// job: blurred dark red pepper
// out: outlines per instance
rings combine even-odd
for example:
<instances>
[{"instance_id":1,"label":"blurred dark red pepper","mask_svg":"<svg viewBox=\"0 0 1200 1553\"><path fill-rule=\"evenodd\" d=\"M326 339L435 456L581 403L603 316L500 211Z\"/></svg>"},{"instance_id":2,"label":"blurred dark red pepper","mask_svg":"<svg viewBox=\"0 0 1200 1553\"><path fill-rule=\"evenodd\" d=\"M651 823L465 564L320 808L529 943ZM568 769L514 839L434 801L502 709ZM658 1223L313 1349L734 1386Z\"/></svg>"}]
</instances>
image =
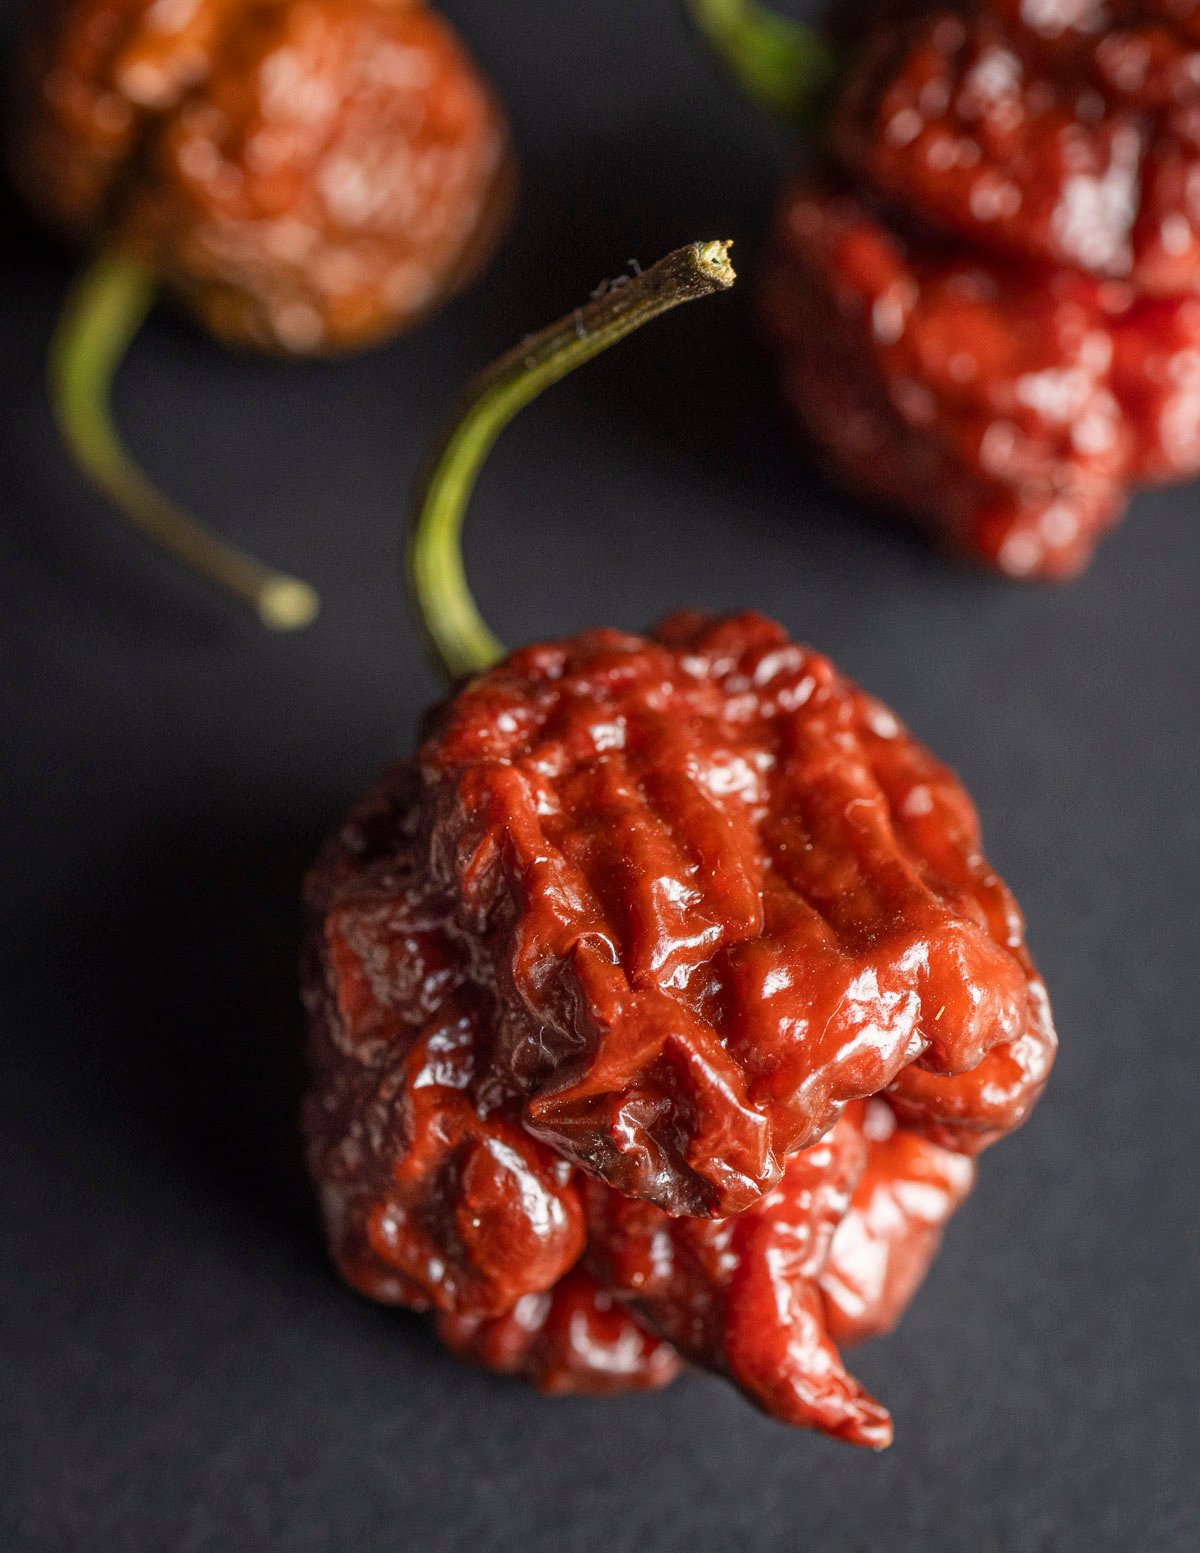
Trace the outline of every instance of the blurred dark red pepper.
<instances>
[{"instance_id":1,"label":"blurred dark red pepper","mask_svg":"<svg viewBox=\"0 0 1200 1553\"><path fill-rule=\"evenodd\" d=\"M510 201L513 163L501 108L448 26L421 0L209 0L169 7L149 0L55 0L33 21L25 50L22 102L13 122L12 168L33 206L85 246L113 246L142 260L218 335L230 342L296 354L354 349L404 328L470 275L490 250Z\"/></svg>"},{"instance_id":2,"label":"blurred dark red pepper","mask_svg":"<svg viewBox=\"0 0 1200 1553\"><path fill-rule=\"evenodd\" d=\"M515 166L502 109L450 28L421 0L195 0L173 5L154 0L50 0L32 17L22 51L8 144L14 176L35 210L80 245L99 253L65 317L54 359L54 394L63 434L85 471L138 526L209 578L244 596L274 626L302 625L315 611L315 594L235 554L157 496L121 449L106 417L110 378L160 282L215 335L230 344L301 356L354 350L392 336L427 314L473 275L490 255L511 208Z\"/></svg>"},{"instance_id":3,"label":"blurred dark red pepper","mask_svg":"<svg viewBox=\"0 0 1200 1553\"><path fill-rule=\"evenodd\" d=\"M1200 7L1191 0L960 0L931 7L909 2L872 8L844 6L821 44L797 27L791 41L796 70L812 74L812 48L828 61L818 156L810 156L781 196L762 291L762 317L780 356L785 392L825 466L836 479L931 526L952 549L1019 577L1062 578L1078 572L1139 483L1185 479L1200 471ZM715 40L738 23L745 54L765 14L744 0L691 0Z\"/></svg>"},{"instance_id":4,"label":"blurred dark red pepper","mask_svg":"<svg viewBox=\"0 0 1200 1553\"><path fill-rule=\"evenodd\" d=\"M499 428L538 391L667 304L731 282L721 245L695 245L526 343L483 378L433 464L409 556L418 608L456 691L427 717L418 755L388 771L327 847L308 880L304 996L310 1020L313 1082L305 1113L308 1154L333 1255L347 1282L375 1299L433 1312L442 1340L460 1354L551 1391L607 1392L666 1383L686 1361L727 1376L769 1414L871 1447L889 1443L891 1418L846 1370L837 1345L887 1330L902 1313L974 1176L973 1155L1023 1121L1044 1087L1057 1046L1044 987L1028 958L1019 909L982 854L977 816L960 784L883 707L761 615L674 615L646 638L603 629L501 655L467 594L456 543L474 476Z\"/></svg>"}]
</instances>

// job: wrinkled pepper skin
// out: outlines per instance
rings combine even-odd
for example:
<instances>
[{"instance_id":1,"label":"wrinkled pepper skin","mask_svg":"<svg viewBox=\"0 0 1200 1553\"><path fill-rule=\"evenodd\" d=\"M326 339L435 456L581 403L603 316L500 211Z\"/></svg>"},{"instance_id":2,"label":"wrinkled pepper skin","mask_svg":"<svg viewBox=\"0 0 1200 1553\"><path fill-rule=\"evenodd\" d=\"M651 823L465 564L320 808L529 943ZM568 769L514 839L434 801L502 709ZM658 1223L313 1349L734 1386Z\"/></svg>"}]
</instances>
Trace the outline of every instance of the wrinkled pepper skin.
<instances>
[{"instance_id":1,"label":"wrinkled pepper skin","mask_svg":"<svg viewBox=\"0 0 1200 1553\"><path fill-rule=\"evenodd\" d=\"M1046 1083L1056 1046L1047 997L1025 949L1020 911L982 855L975 812L960 785L884 708L763 617L678 615L645 638L604 630L521 650L466 684L428 718L418 756L391 769L352 813L309 877L304 993L311 1029L312 1084L304 1113L309 1156L333 1256L348 1282L373 1298L434 1312L438 1333L455 1352L548 1390L604 1392L665 1384L685 1360L727 1376L769 1414L871 1447L888 1443L891 1419L846 1371L835 1344L890 1327L921 1280L945 1221L969 1189L978 1151L1023 1121Z\"/></svg>"},{"instance_id":2,"label":"wrinkled pepper skin","mask_svg":"<svg viewBox=\"0 0 1200 1553\"><path fill-rule=\"evenodd\" d=\"M512 204L513 162L501 107L449 27L420 0L204 0L172 7L150 0L52 0L31 20L10 142L13 172L34 208L70 237L88 246L110 244L146 262L212 333L233 345L299 355L342 352L368 345L406 328L473 276L493 247Z\"/></svg>"},{"instance_id":3,"label":"wrinkled pepper skin","mask_svg":"<svg viewBox=\"0 0 1200 1553\"><path fill-rule=\"evenodd\" d=\"M677 1218L593 1183L589 1254L599 1264L601 1284L620 1293L635 1313L687 1358L728 1377L763 1410L785 1422L811 1427L858 1445L880 1447L890 1443L892 1427L887 1411L848 1373L827 1330L820 1278L835 1230L848 1211L853 1188L866 1163L859 1101L838 1120L824 1139L790 1157L780 1181L749 1209L727 1219Z\"/></svg>"},{"instance_id":4,"label":"wrinkled pepper skin","mask_svg":"<svg viewBox=\"0 0 1200 1553\"><path fill-rule=\"evenodd\" d=\"M1128 282L1142 295L1177 295L1195 290L1200 279L1200 196L1194 170L1200 150L1200 9L1194 2L1026 6L1015 0L979 0L966 6L921 7L910 17L882 21L855 54L830 130L830 142L843 166L886 199L972 241L1017 260L1063 265L1100 277Z\"/></svg>"},{"instance_id":5,"label":"wrinkled pepper skin","mask_svg":"<svg viewBox=\"0 0 1200 1553\"><path fill-rule=\"evenodd\" d=\"M1188 479L1200 471L1200 8L1191 1L1022 6L1018 0L970 0L956 6L883 8L845 49L846 68L829 118L820 165L797 174L780 199L762 293L762 317L781 360L786 395L829 473L842 484L924 521L953 550L1017 578L1064 579L1079 572L1138 484Z\"/></svg>"},{"instance_id":6,"label":"wrinkled pepper skin","mask_svg":"<svg viewBox=\"0 0 1200 1553\"><path fill-rule=\"evenodd\" d=\"M574 1394L604 1396L662 1388L683 1372L684 1362L671 1346L641 1324L620 1299L602 1287L583 1265L572 1270L549 1292L525 1296L508 1312L495 1318L438 1314L434 1325L441 1342L459 1357L498 1373L521 1376L546 1396Z\"/></svg>"},{"instance_id":7,"label":"wrinkled pepper skin","mask_svg":"<svg viewBox=\"0 0 1200 1553\"><path fill-rule=\"evenodd\" d=\"M874 1100L868 1103L863 1122L865 1157L844 1218L837 1224L819 1280L826 1330L831 1341L843 1347L889 1332L897 1323L923 1279L939 1247L945 1223L970 1192L975 1178L975 1161L900 1124L890 1105Z\"/></svg>"}]
</instances>

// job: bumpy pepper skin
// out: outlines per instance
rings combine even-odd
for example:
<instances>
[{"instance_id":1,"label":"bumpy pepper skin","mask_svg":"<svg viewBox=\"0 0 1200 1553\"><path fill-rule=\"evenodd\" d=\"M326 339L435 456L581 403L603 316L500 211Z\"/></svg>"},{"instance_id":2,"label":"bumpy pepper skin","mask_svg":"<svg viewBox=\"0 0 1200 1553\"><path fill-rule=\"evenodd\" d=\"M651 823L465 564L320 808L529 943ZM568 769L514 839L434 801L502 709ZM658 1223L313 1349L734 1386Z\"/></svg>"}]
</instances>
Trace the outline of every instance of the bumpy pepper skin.
<instances>
[{"instance_id":1,"label":"bumpy pepper skin","mask_svg":"<svg viewBox=\"0 0 1200 1553\"><path fill-rule=\"evenodd\" d=\"M1048 1076L1056 1042L1044 990L1025 952L1020 912L981 854L977 818L961 785L878 704L762 616L676 616L645 639L605 630L522 650L468 683L429 717L418 756L388 772L325 851L309 879L305 998L312 1029L313 1085L305 1108L308 1151L334 1257L349 1282L374 1298L436 1311L440 1334L455 1351L549 1390L605 1391L663 1384L684 1359L726 1375L773 1416L875 1447L891 1437L888 1413L847 1374L834 1345L822 1275L841 1234L840 1288L858 1287L862 1329L896 1318L936 1247L936 1231L971 1183L969 1156L1025 1119ZM949 1154L938 1208L895 1184ZM904 1142L884 1147L884 1121Z\"/></svg>"},{"instance_id":2,"label":"bumpy pepper skin","mask_svg":"<svg viewBox=\"0 0 1200 1553\"><path fill-rule=\"evenodd\" d=\"M1200 471L1200 296L1139 298L1128 289L1062 267L1031 272L985 253L886 225L876 207L844 187L803 173L782 197L761 292L762 318L779 354L784 391L831 476L862 494L907 512L934 529L948 548L1018 578L1069 579L1087 563L1098 540L1123 512L1130 483L1180 479Z\"/></svg>"},{"instance_id":3,"label":"bumpy pepper skin","mask_svg":"<svg viewBox=\"0 0 1200 1553\"><path fill-rule=\"evenodd\" d=\"M944 1226L974 1186L975 1162L899 1124L888 1105L875 1099L868 1104L863 1124L864 1161L845 1215L838 1224L819 1276L825 1327L830 1342L847 1346L891 1331L918 1289L940 1244Z\"/></svg>"},{"instance_id":4,"label":"bumpy pepper skin","mask_svg":"<svg viewBox=\"0 0 1200 1553\"><path fill-rule=\"evenodd\" d=\"M438 1315L435 1326L443 1342L460 1356L502 1374L520 1375L544 1393L604 1395L663 1386L681 1371L684 1359L734 1380L750 1400L781 1421L815 1428L858 1445L879 1448L891 1441L891 1416L846 1370L837 1348L888 1332L909 1304L937 1251L944 1226L972 1187L974 1162L898 1125L887 1104L878 1100L849 1108L825 1140L789 1160L781 1183L750 1210L726 1221L677 1218L588 1182L589 1242L584 1261L549 1293L526 1296L508 1314L490 1318Z\"/></svg>"},{"instance_id":5,"label":"bumpy pepper skin","mask_svg":"<svg viewBox=\"0 0 1200 1553\"><path fill-rule=\"evenodd\" d=\"M443 1344L460 1357L501 1374L520 1375L545 1395L577 1394L603 1396L662 1388L683 1372L683 1360L669 1344L649 1331L613 1293L607 1290L582 1266L571 1271L551 1292L525 1296L509 1312L494 1318L439 1314L434 1325Z\"/></svg>"},{"instance_id":6,"label":"bumpy pepper skin","mask_svg":"<svg viewBox=\"0 0 1200 1553\"><path fill-rule=\"evenodd\" d=\"M310 1162L339 1269L352 1286L380 1301L471 1315L501 1315L523 1297L549 1289L578 1259L584 1240L583 1212L569 1165L524 1131L517 1118L478 1110L471 1099L490 1018L446 929L445 910L423 887L424 858L416 847L420 789L410 766L392 771L351 816L310 877L308 900L315 926L307 953L305 996L312 1034L310 1050L315 1082L305 1110Z\"/></svg>"},{"instance_id":7,"label":"bumpy pepper skin","mask_svg":"<svg viewBox=\"0 0 1200 1553\"><path fill-rule=\"evenodd\" d=\"M31 203L68 234L91 244L110 242L147 262L215 334L233 344L299 355L351 350L388 336L420 317L473 274L492 247L511 204L512 162L504 120L494 96L447 25L418 0L205 0L172 7L145 0L54 0L32 24L11 140L12 166Z\"/></svg>"},{"instance_id":8,"label":"bumpy pepper skin","mask_svg":"<svg viewBox=\"0 0 1200 1553\"><path fill-rule=\"evenodd\" d=\"M933 10L908 4L884 8L844 43L845 74L826 129L824 166L799 173L781 198L763 284L762 317L780 356L786 395L833 478L930 526L952 550L1018 578L1063 579L1078 573L1139 483L1189 478L1200 464L1200 6L1149 1L1026 6L1017 0L969 0Z\"/></svg>"},{"instance_id":9,"label":"bumpy pepper skin","mask_svg":"<svg viewBox=\"0 0 1200 1553\"><path fill-rule=\"evenodd\" d=\"M419 755L427 809L436 816L430 841L430 872L453 906L455 934L472 942L473 971L496 999L495 1043L480 1091L488 1103L519 1102L526 1128L615 1188L677 1214L725 1215L745 1209L779 1179L785 1157L822 1137L848 1101L883 1090L911 1062L938 1073L963 1073L1026 1030L1031 1011L1018 914L1007 891L982 858L974 814L961 786L878 705L770 622L747 615L716 623L677 619L650 640L605 631L519 652L462 690L436 720Z\"/></svg>"},{"instance_id":10,"label":"bumpy pepper skin","mask_svg":"<svg viewBox=\"0 0 1200 1553\"><path fill-rule=\"evenodd\" d=\"M1045 261L1132 283L1140 294L1174 294L1195 289L1200 277L1200 193L1193 173L1200 150L1200 8L1193 3L1025 7L1005 0L928 10L875 27L856 53L830 129L830 141L841 163L878 192L951 231L1022 261Z\"/></svg>"},{"instance_id":11,"label":"bumpy pepper skin","mask_svg":"<svg viewBox=\"0 0 1200 1553\"><path fill-rule=\"evenodd\" d=\"M837 1224L845 1217L854 1185L866 1162L858 1105L837 1121L826 1138L790 1158L780 1181L754 1207L726 1220L675 1218L595 1184L589 1189L589 1254L603 1284L626 1297L634 1311L690 1360L730 1377L763 1410L788 1423L812 1427L855 1444L878 1448L891 1442L891 1417L846 1370L828 1333L818 1280Z\"/></svg>"}]
</instances>

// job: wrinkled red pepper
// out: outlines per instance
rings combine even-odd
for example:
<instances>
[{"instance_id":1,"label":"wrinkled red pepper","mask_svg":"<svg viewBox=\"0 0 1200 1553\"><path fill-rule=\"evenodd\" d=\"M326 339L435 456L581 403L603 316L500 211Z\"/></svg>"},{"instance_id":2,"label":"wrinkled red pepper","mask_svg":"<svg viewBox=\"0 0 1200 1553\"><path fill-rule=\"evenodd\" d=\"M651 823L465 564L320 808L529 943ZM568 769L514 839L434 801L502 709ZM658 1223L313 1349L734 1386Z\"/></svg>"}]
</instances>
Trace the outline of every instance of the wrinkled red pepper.
<instances>
[{"instance_id":1,"label":"wrinkled red pepper","mask_svg":"<svg viewBox=\"0 0 1200 1553\"><path fill-rule=\"evenodd\" d=\"M526 362L542 386L600 347L660 283L654 270L507 358L470 401L464 431L449 434L414 541L413 579L443 661L473 674L427 719L417 756L392 768L354 810L309 877L305 992L314 1080L305 1111L308 1152L333 1256L347 1281L373 1298L433 1312L440 1337L457 1352L555 1393L660 1386L687 1361L727 1376L772 1416L876 1448L891 1439L891 1417L846 1370L837 1346L889 1329L918 1287L949 1217L973 1184L973 1155L1024 1120L1047 1080L1057 1044L1044 988L1027 955L1019 909L982 854L977 817L961 785L883 707L761 615L675 615L646 638L604 629L498 656L462 591L460 565L424 542L439 521L453 544L472 477L461 472L521 402Z\"/></svg>"},{"instance_id":2,"label":"wrinkled red pepper","mask_svg":"<svg viewBox=\"0 0 1200 1553\"><path fill-rule=\"evenodd\" d=\"M762 316L781 360L785 393L834 478L931 526L952 549L1018 577L1063 578L1079 571L1138 484L1185 479L1200 471L1200 6L1189 0L1089 0L1031 5L1022 0L959 0L934 7L905 3L842 15L830 32L839 60L816 159L791 180L779 203L762 293ZM699 12L743 11L742 0L692 0Z\"/></svg>"},{"instance_id":3,"label":"wrinkled red pepper","mask_svg":"<svg viewBox=\"0 0 1200 1553\"><path fill-rule=\"evenodd\" d=\"M310 1153L335 1257L347 1281L374 1298L436 1311L448 1345L551 1389L608 1390L671 1378L670 1351L730 1376L770 1413L866 1444L886 1443L891 1422L843 1369L831 1333L848 1342L891 1326L922 1277L944 1221L971 1185L970 1155L1023 1120L1045 1082L1056 1045L1043 988L1022 948L1020 914L980 854L977 824L962 788L880 707L764 619L683 617L646 640L606 631L523 650L468 685L436 714L415 762L396 767L350 818L308 883L312 933L305 981L316 1083L306 1111Z\"/></svg>"}]
</instances>

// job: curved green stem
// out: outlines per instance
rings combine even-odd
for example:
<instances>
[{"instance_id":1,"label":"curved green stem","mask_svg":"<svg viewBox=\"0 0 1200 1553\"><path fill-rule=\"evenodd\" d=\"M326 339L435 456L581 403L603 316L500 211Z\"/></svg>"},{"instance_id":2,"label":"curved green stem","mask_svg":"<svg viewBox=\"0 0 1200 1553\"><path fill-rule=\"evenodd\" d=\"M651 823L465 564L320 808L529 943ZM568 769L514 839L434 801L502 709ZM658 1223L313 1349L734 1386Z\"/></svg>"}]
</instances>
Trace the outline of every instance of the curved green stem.
<instances>
[{"instance_id":1,"label":"curved green stem","mask_svg":"<svg viewBox=\"0 0 1200 1553\"><path fill-rule=\"evenodd\" d=\"M489 367L467 390L440 441L419 490L408 538L407 564L410 595L436 661L451 681L486 669L505 652L480 615L467 583L460 547L464 517L478 474L498 435L516 414L547 388L656 316L682 303L729 288L735 279L726 242L695 243L672 253L649 270L602 288L588 304L522 343Z\"/></svg>"},{"instance_id":2,"label":"curved green stem","mask_svg":"<svg viewBox=\"0 0 1200 1553\"><path fill-rule=\"evenodd\" d=\"M812 130L818 125L838 69L838 58L818 29L779 15L754 0L685 0L690 18L746 95L760 107Z\"/></svg>"},{"instance_id":3,"label":"curved green stem","mask_svg":"<svg viewBox=\"0 0 1200 1553\"><path fill-rule=\"evenodd\" d=\"M209 533L185 512L160 494L125 451L111 418L111 395L114 376L155 297L154 277L135 261L104 253L81 275L68 298L52 344L49 373L52 403L61 434L80 468L137 529L185 564L252 606L266 625L277 630L292 630L310 623L320 609L317 593L301 580L272 571Z\"/></svg>"}]
</instances>

